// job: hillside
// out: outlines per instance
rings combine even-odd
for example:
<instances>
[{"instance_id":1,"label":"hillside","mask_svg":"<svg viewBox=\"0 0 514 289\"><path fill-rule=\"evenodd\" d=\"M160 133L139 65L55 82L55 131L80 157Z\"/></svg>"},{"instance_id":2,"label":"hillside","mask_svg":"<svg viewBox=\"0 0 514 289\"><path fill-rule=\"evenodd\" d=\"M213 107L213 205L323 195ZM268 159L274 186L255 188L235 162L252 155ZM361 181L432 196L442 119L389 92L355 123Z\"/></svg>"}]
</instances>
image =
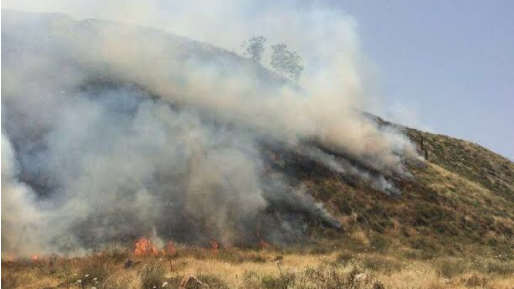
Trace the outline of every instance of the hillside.
<instances>
[{"instance_id":1,"label":"hillside","mask_svg":"<svg viewBox=\"0 0 514 289\"><path fill-rule=\"evenodd\" d=\"M416 252L423 254L433 251L448 254L471 253L476 245L476 252L484 253L484 247L490 249L491 253L512 255L514 210L511 205L513 193L512 187L514 166L512 162L475 144L445 136L432 134L412 129L405 129L412 140L420 145L421 135L428 150L428 160L421 166L414 165L410 167L414 178L401 183L402 197L393 199L368 189L351 186L334 176L309 181L317 198L321 199L332 209L339 213L348 230L367 230L371 236L393 236L385 243L404 242Z\"/></svg>"},{"instance_id":2,"label":"hillside","mask_svg":"<svg viewBox=\"0 0 514 289\"><path fill-rule=\"evenodd\" d=\"M342 225L343 238L354 235L366 243L396 252L401 248L405 253L428 257L441 254L457 255L474 253L498 255L513 255L514 211L512 207L514 165L511 161L475 144L465 141L408 128L403 128L420 149L422 137L424 146L428 151L428 162L410 164L409 168L413 175L411 179L396 182L403 194L399 197L389 197L362 183L349 182L345 177L332 172L317 164L293 155L274 153L274 165L284 170L293 170L293 174L308 186L312 195L323 203L328 210L338 217ZM327 230L328 238L335 237ZM320 233L316 229L312 235L316 236Z\"/></svg>"},{"instance_id":3,"label":"hillside","mask_svg":"<svg viewBox=\"0 0 514 289\"><path fill-rule=\"evenodd\" d=\"M273 155L272 165L282 169L291 170L309 187L309 192L326 206L342 225L341 229L333 229L315 220L310 232L310 241L280 247L261 245L257 247L208 249L178 245L173 251L155 255L133 255L130 248L109 247L99 255L70 259L55 257L33 261L2 261L2 288L82 288L96 284L97 288L150 288L161 285L172 288L202 288L205 284L212 288L478 288L511 288L514 274L513 242L514 214L511 204L512 191L503 191L496 189L511 185L514 166L510 161L479 146L465 141L406 128L406 131L415 143L423 137L425 147L429 149L429 161L409 167L414 178L401 183L402 196L394 199L360 184L352 183L316 164L291 154L267 151ZM477 158L482 161L481 173L475 171ZM136 260L135 265L127 267L127 260Z\"/></svg>"},{"instance_id":4,"label":"hillside","mask_svg":"<svg viewBox=\"0 0 514 289\"><path fill-rule=\"evenodd\" d=\"M153 29L123 25L95 19L77 21L62 14L39 14L2 10L2 49L3 94L2 101L2 288L201 288L205 282L210 288L407 288L458 288L471 287L508 288L514 281L514 163L474 143L395 125L372 115L341 108L335 122L324 114L311 113L313 103L301 88L258 64L217 47Z\"/></svg>"}]
</instances>

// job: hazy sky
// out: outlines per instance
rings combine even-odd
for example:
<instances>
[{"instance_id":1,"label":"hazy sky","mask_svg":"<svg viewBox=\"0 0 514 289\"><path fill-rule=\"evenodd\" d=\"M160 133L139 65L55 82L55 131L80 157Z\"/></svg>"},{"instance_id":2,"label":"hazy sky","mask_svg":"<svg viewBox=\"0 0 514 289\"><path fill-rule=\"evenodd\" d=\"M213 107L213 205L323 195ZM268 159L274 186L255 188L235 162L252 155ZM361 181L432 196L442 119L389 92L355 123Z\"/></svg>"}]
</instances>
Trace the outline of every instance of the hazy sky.
<instances>
[{"instance_id":1,"label":"hazy sky","mask_svg":"<svg viewBox=\"0 0 514 289\"><path fill-rule=\"evenodd\" d=\"M514 160L514 79L514 1L508 0L433 0L429 1L391 0L366 1L362 0L305 0L295 2L299 9L307 9L321 1L339 11L344 11L355 18L359 37L365 54L377 68L377 91L386 107L385 117L404 124L476 142ZM51 1L5 0L2 7L25 9L32 6L39 11L51 11L53 4L60 11L77 15L76 10L85 11L79 15L88 15L96 8L87 1L71 1L55 0ZM60 8L64 3L73 3L75 12ZM120 11L120 16L124 17L122 8L115 4L109 11ZM221 9L230 9L219 4ZM213 11L205 11L206 15Z\"/></svg>"},{"instance_id":2,"label":"hazy sky","mask_svg":"<svg viewBox=\"0 0 514 289\"><path fill-rule=\"evenodd\" d=\"M335 0L331 2L334 7L342 8L357 19L360 39L365 53L378 68L381 85L379 91L403 121L416 126L427 127L436 132L476 142L514 160L514 1L506 0L483 1L479 0L425 1L400 0L388 1Z\"/></svg>"}]
</instances>

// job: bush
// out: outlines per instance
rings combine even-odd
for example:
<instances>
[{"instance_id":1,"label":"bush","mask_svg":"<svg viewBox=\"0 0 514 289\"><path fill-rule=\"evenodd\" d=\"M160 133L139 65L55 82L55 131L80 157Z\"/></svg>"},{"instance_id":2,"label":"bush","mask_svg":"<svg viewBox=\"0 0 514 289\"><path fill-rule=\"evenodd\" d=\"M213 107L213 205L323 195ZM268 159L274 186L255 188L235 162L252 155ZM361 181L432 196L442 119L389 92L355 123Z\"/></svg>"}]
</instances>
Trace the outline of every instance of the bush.
<instances>
[{"instance_id":1,"label":"bush","mask_svg":"<svg viewBox=\"0 0 514 289\"><path fill-rule=\"evenodd\" d=\"M382 251L386 250L389 246L389 241L387 238L380 235L372 235L370 239L371 246L377 251Z\"/></svg>"},{"instance_id":2,"label":"bush","mask_svg":"<svg viewBox=\"0 0 514 289\"><path fill-rule=\"evenodd\" d=\"M249 289L258 289L262 288L261 280L260 276L256 273L252 271L250 272L245 272L244 277L243 275L244 288Z\"/></svg>"},{"instance_id":3,"label":"bush","mask_svg":"<svg viewBox=\"0 0 514 289\"><path fill-rule=\"evenodd\" d=\"M490 260L488 261L480 262L476 262L474 265L474 269L475 269L482 273L487 274L493 274L506 276L514 274L514 266L513 262L505 262Z\"/></svg>"},{"instance_id":4,"label":"bush","mask_svg":"<svg viewBox=\"0 0 514 289\"><path fill-rule=\"evenodd\" d=\"M315 269L309 269L298 275L292 288L301 289L308 289L323 288L328 289L345 288L380 289L384 288L383 285L368 273L364 273L355 263L348 266L330 265L321 266Z\"/></svg>"},{"instance_id":5,"label":"bush","mask_svg":"<svg viewBox=\"0 0 514 289\"><path fill-rule=\"evenodd\" d=\"M80 270L79 279L83 285L83 286L94 285L98 284L107 278L108 274L108 269L105 263L101 262L97 259L93 259L88 265Z\"/></svg>"},{"instance_id":6,"label":"bush","mask_svg":"<svg viewBox=\"0 0 514 289\"><path fill-rule=\"evenodd\" d=\"M468 287L485 287L487 283L487 279L483 277L478 276L475 274L464 280L465 285Z\"/></svg>"},{"instance_id":7,"label":"bush","mask_svg":"<svg viewBox=\"0 0 514 289\"><path fill-rule=\"evenodd\" d=\"M158 288L160 288L165 280L164 275L165 272L163 266L157 263L153 263L151 264L147 264L143 269L141 273L141 288L144 289L151 289L155 286Z\"/></svg>"},{"instance_id":8,"label":"bush","mask_svg":"<svg viewBox=\"0 0 514 289\"><path fill-rule=\"evenodd\" d=\"M372 257L366 258L362 261L362 265L363 267L372 271L377 271L381 272L390 273L388 274L401 270L403 266L399 262L390 260L383 257L378 256L374 256Z\"/></svg>"},{"instance_id":9,"label":"bush","mask_svg":"<svg viewBox=\"0 0 514 289\"><path fill-rule=\"evenodd\" d=\"M222 280L214 276L208 275L201 275L197 278L201 281L211 289L229 289L229 286Z\"/></svg>"},{"instance_id":10,"label":"bush","mask_svg":"<svg viewBox=\"0 0 514 289\"><path fill-rule=\"evenodd\" d=\"M101 257L106 260L106 262L110 261L116 264L124 262L130 256L128 251L122 249L116 248L113 249L111 249L104 253L105 254Z\"/></svg>"},{"instance_id":11,"label":"bush","mask_svg":"<svg viewBox=\"0 0 514 289\"><path fill-rule=\"evenodd\" d=\"M262 284L264 288L269 289L286 289L293 285L295 280L295 275L291 273L284 273L286 274L282 274L278 277L266 276L262 278Z\"/></svg>"},{"instance_id":12,"label":"bush","mask_svg":"<svg viewBox=\"0 0 514 289\"><path fill-rule=\"evenodd\" d=\"M353 254L346 252L342 252L344 253L340 253L337 258L337 262L343 265L347 264L347 263L353 259Z\"/></svg>"},{"instance_id":13,"label":"bush","mask_svg":"<svg viewBox=\"0 0 514 289\"><path fill-rule=\"evenodd\" d=\"M1 288L9 289L14 288L18 288L18 287L20 284L21 278L19 275L11 273L7 273L3 270L1 278Z\"/></svg>"},{"instance_id":14,"label":"bush","mask_svg":"<svg viewBox=\"0 0 514 289\"><path fill-rule=\"evenodd\" d=\"M245 262L252 262L261 263L266 262L266 259L260 254L256 252L245 252L240 250L234 249L232 249L228 248L230 249L226 249L219 251L216 257L217 258L226 262L237 264Z\"/></svg>"},{"instance_id":15,"label":"bush","mask_svg":"<svg viewBox=\"0 0 514 289\"><path fill-rule=\"evenodd\" d=\"M436 270L439 275L446 278L450 279L465 272L466 268L465 264L462 264L464 263L460 261L444 260L440 260L436 262Z\"/></svg>"},{"instance_id":16,"label":"bush","mask_svg":"<svg viewBox=\"0 0 514 289\"><path fill-rule=\"evenodd\" d=\"M364 273L359 269L358 265L352 264L348 266L337 265L324 265L317 268L311 268L301 272L295 273L290 273L282 274L278 277L267 276L262 278L261 283L262 287L258 287L259 276L254 273L247 273L245 276L245 284L244 288L265 288L269 289L274 288L309 289L315 289L319 288L330 289L349 288L383 289L384 285L368 273Z\"/></svg>"},{"instance_id":17,"label":"bush","mask_svg":"<svg viewBox=\"0 0 514 289\"><path fill-rule=\"evenodd\" d=\"M129 288L129 282L126 280L121 281L112 279L113 280L107 280L103 282L100 286L96 286L96 288L101 289L125 289Z\"/></svg>"}]
</instances>

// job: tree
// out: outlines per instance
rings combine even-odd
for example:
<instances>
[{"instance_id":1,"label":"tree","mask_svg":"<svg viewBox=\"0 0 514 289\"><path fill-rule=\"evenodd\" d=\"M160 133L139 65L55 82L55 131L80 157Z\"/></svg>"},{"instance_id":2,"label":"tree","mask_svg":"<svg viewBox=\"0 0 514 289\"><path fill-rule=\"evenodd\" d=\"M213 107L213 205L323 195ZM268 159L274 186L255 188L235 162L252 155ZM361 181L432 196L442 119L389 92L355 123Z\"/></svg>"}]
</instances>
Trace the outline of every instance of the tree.
<instances>
[{"instance_id":1,"label":"tree","mask_svg":"<svg viewBox=\"0 0 514 289\"><path fill-rule=\"evenodd\" d=\"M271 65L277 72L283 75L287 75L297 82L304 68L301 64L301 57L295 52L289 51L286 44L277 44L272 46Z\"/></svg>"},{"instance_id":2,"label":"tree","mask_svg":"<svg viewBox=\"0 0 514 289\"><path fill-rule=\"evenodd\" d=\"M242 46L243 46L244 50L244 55L248 57L254 61L260 63L265 47L264 47L266 40L266 38L262 36L255 36L250 39L244 42Z\"/></svg>"}]
</instances>

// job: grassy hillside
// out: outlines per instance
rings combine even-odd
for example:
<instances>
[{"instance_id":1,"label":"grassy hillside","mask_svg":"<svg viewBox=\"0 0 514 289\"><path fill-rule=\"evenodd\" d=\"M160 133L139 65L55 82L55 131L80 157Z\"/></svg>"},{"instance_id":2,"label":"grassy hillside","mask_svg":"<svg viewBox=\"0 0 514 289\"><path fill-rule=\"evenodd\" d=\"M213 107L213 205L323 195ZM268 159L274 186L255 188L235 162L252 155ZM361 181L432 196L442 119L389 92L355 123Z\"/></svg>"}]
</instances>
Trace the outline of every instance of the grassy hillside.
<instances>
[{"instance_id":1,"label":"grassy hillside","mask_svg":"<svg viewBox=\"0 0 514 289\"><path fill-rule=\"evenodd\" d=\"M428 151L428 155L429 161L449 171L453 172L466 179L476 183L487 189L492 193L501 197L508 201L514 201L514 165L511 161L480 146L470 142L441 135L432 134L409 128L408 133L411 139L419 143L423 137L425 147Z\"/></svg>"},{"instance_id":2,"label":"grassy hillside","mask_svg":"<svg viewBox=\"0 0 514 289\"><path fill-rule=\"evenodd\" d=\"M407 129L408 134L421 150L421 140L423 136L423 147L428 150L428 160L421 164L408 164L414 178L396 181L402 192L402 197L392 198L363 185L350 184L342 177L328 173L323 177L319 177L319 170L315 169L303 176L303 180L309 187L316 198L322 201L331 212L339 217L344 229L343 238L354 235L364 239L364 243L376 242L375 249L398 251L402 251L406 254L429 257L441 254L461 255L475 253L497 255L501 254L512 256L514 252L514 208L513 204L514 164L507 159L474 144L445 136L432 134L412 129Z\"/></svg>"},{"instance_id":3,"label":"grassy hillside","mask_svg":"<svg viewBox=\"0 0 514 289\"><path fill-rule=\"evenodd\" d=\"M174 253L143 256L135 256L130 248L113 248L81 258L50 257L34 261L22 260L2 260L2 288L254 288L511 288L514 283L514 209L512 205L514 166L512 162L477 145L445 136L407 129L407 133L419 146L423 136L423 146L428 149L428 161L409 165L413 178L395 181L402 191L401 197L390 197L361 183L355 183L295 154L269 150L274 167L288 172L309 188L312 195L323 204L342 224L341 231L319 224L312 227L309 241L282 247L258 246L247 248L225 248L215 249L179 246ZM134 262L127 267L127 260Z\"/></svg>"},{"instance_id":4,"label":"grassy hillside","mask_svg":"<svg viewBox=\"0 0 514 289\"><path fill-rule=\"evenodd\" d=\"M422 161L409 161L406 166L412 178L389 177L402 194L391 196L375 189L362 179L337 173L308 157L275 144L263 144L261 150L267 172L271 175L277 171L291 179L291 186L301 186L333 216L341 226L334 226L333 221L301 209L287 216L307 219L310 225L290 229L299 232L300 237L282 245L269 245L265 240L243 248L227 247L214 248L177 245L173 252L141 255L134 254L131 239L123 246L109 244L102 250L91 252L79 258L62 256L44 256L31 260L2 256L2 288L94 288L98 289L145 288L411 288L513 288L514 280L514 163L478 145L449 137L396 126L368 114L382 126L391 126L404 131L418 147L420 155L428 157ZM280 86L288 82L253 62L210 45L147 29L141 29L140 33L147 33L154 37L163 37L182 48L183 58L197 55L224 68L225 73L234 73L252 68L257 84ZM6 36L8 45L2 47L2 53L16 57L25 37L35 37L37 43L48 38L25 27L14 27L23 32ZM71 23L76 31L94 35L97 28L107 24L94 19ZM266 217L280 219L296 208L274 204L266 209ZM88 83L97 89L103 85L112 85L109 75L99 74ZM46 16L38 20L36 27L50 25L54 16ZM31 15L13 15L7 17L27 17ZM73 21L66 18L58 18L62 21Z\"/></svg>"}]
</instances>

